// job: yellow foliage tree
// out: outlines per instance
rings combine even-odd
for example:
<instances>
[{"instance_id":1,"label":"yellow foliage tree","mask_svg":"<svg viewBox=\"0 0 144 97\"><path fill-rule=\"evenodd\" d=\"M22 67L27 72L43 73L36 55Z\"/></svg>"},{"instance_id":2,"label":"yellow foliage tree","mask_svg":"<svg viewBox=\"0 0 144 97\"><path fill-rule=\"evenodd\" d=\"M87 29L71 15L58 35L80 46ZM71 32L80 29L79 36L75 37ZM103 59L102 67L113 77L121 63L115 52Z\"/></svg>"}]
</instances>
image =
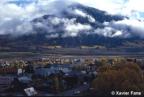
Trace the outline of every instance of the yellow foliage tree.
<instances>
[{"instance_id":1,"label":"yellow foliage tree","mask_svg":"<svg viewBox=\"0 0 144 97\"><path fill-rule=\"evenodd\" d=\"M104 95L102 94L109 95L111 91L116 91L114 90L121 91L143 91L144 87L142 87L142 85L144 86L144 82L142 70L140 68L137 64L128 62L124 62L126 63L120 63L116 65L113 66L109 65L103 65L103 66L99 68L98 72L98 76L97 77L92 83L92 88L94 88L94 93L100 95Z\"/></svg>"}]
</instances>

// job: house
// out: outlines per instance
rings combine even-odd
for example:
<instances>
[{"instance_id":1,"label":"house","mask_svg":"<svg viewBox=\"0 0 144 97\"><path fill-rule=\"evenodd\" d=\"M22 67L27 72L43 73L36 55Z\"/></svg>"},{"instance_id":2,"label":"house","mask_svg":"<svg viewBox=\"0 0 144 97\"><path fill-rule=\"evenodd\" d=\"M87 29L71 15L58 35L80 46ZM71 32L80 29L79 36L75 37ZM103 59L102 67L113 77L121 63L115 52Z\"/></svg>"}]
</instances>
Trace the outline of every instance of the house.
<instances>
[{"instance_id":1,"label":"house","mask_svg":"<svg viewBox=\"0 0 144 97\"><path fill-rule=\"evenodd\" d=\"M52 69L48 68L37 68L35 71L35 75L37 75L42 77L46 77L56 72Z\"/></svg>"},{"instance_id":2,"label":"house","mask_svg":"<svg viewBox=\"0 0 144 97\"><path fill-rule=\"evenodd\" d=\"M4 91L5 89L9 88L9 87L13 81L15 76L11 75L7 75L9 76L0 76L0 92Z\"/></svg>"},{"instance_id":3,"label":"house","mask_svg":"<svg viewBox=\"0 0 144 97\"><path fill-rule=\"evenodd\" d=\"M36 90L32 87L24 89L25 92L27 96L33 96L37 95L37 94Z\"/></svg>"},{"instance_id":4,"label":"house","mask_svg":"<svg viewBox=\"0 0 144 97\"><path fill-rule=\"evenodd\" d=\"M30 77L26 76L20 76L22 77L18 77L18 80L23 83L28 83L26 84L31 83L32 79Z\"/></svg>"},{"instance_id":5,"label":"house","mask_svg":"<svg viewBox=\"0 0 144 97\"><path fill-rule=\"evenodd\" d=\"M32 79L28 76L21 76L19 77L15 77L11 84L11 86L10 90L14 92L23 92L23 89L27 88L31 86L32 86Z\"/></svg>"},{"instance_id":6,"label":"house","mask_svg":"<svg viewBox=\"0 0 144 97\"><path fill-rule=\"evenodd\" d=\"M61 71L65 73L71 72L72 70L72 65L68 64L61 64L63 65L59 64L54 64L50 66L50 69L57 71Z\"/></svg>"},{"instance_id":7,"label":"house","mask_svg":"<svg viewBox=\"0 0 144 97\"><path fill-rule=\"evenodd\" d=\"M9 66L10 66L10 63L6 61L5 62L1 62L0 66L2 67Z\"/></svg>"},{"instance_id":8,"label":"house","mask_svg":"<svg viewBox=\"0 0 144 97\"><path fill-rule=\"evenodd\" d=\"M0 69L0 74L16 74L17 72L17 68L13 67L3 67L1 68Z\"/></svg>"},{"instance_id":9,"label":"house","mask_svg":"<svg viewBox=\"0 0 144 97\"><path fill-rule=\"evenodd\" d=\"M35 69L35 74L41 76L46 77L52 74L55 74L60 72L61 70L63 73L67 73L72 71L72 66L68 64L60 65L62 64L52 64L54 65L50 65L47 67L43 68L43 67Z\"/></svg>"}]
</instances>

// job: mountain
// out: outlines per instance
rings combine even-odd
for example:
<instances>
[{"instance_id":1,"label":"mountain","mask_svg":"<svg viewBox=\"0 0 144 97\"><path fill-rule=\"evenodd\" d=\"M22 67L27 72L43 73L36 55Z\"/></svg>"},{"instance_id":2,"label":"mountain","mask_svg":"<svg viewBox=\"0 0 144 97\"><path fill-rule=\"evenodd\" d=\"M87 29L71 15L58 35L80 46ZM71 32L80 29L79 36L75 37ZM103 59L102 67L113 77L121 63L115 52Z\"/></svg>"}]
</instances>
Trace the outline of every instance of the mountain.
<instances>
[{"instance_id":1,"label":"mountain","mask_svg":"<svg viewBox=\"0 0 144 97\"><path fill-rule=\"evenodd\" d=\"M108 33L99 32L104 29L105 29L106 25L106 23L110 23L114 21L119 21L123 20L127 18L128 20L128 17L126 17L118 15L111 15L103 11L90 7L85 6L80 4L74 4L69 6L67 6L69 7L58 14L46 14L31 21L30 21L33 26L33 31L34 33L24 35L16 37L12 37L8 35L1 35L0 38L0 47L5 50L20 51L30 50L39 47L44 46L48 46L59 45L59 46L71 48L83 46L93 46L97 45L99 46L103 46L107 48L114 48L123 47L128 48L126 47L133 48L142 48L144 43L144 40L139 38L135 37L124 38L118 35L116 30L113 30ZM100 31L96 31L96 29L100 29ZM126 30L129 31L128 27Z\"/></svg>"}]
</instances>

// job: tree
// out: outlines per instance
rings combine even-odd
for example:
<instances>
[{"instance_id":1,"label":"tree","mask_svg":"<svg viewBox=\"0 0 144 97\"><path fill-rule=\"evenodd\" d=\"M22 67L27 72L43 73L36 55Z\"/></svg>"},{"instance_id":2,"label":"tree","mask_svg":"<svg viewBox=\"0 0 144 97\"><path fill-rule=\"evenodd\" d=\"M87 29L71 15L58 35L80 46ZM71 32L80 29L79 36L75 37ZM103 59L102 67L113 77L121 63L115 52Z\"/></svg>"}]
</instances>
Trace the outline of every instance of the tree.
<instances>
[{"instance_id":1,"label":"tree","mask_svg":"<svg viewBox=\"0 0 144 97\"><path fill-rule=\"evenodd\" d=\"M57 94L60 90L60 85L58 76L55 75L53 78L54 86L54 88Z\"/></svg>"},{"instance_id":2,"label":"tree","mask_svg":"<svg viewBox=\"0 0 144 97\"><path fill-rule=\"evenodd\" d=\"M34 67L31 65L27 65L25 68L25 72L29 73L33 73L34 71Z\"/></svg>"},{"instance_id":3,"label":"tree","mask_svg":"<svg viewBox=\"0 0 144 97\"><path fill-rule=\"evenodd\" d=\"M142 85L144 85L143 75L142 71L138 65L130 62L125 62L123 63L123 62L121 63L113 66L109 65L105 65L99 68L97 78L93 80L92 84L92 88L94 88L94 94L101 95L105 94L106 95L110 95L110 92L115 90L120 91L143 91L143 89Z\"/></svg>"}]
</instances>

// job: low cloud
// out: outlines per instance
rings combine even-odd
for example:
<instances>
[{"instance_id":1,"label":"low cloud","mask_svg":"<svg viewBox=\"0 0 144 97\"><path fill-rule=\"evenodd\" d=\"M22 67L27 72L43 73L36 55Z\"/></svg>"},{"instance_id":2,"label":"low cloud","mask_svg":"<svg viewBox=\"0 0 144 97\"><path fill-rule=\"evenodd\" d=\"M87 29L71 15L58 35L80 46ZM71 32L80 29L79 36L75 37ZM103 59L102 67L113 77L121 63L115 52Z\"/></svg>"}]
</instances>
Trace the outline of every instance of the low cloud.
<instances>
[{"instance_id":1,"label":"low cloud","mask_svg":"<svg viewBox=\"0 0 144 97\"><path fill-rule=\"evenodd\" d=\"M93 18L93 17L82 11L78 9L75 9L73 13L77 15L79 15L85 18L88 18L89 21L93 23L97 21Z\"/></svg>"},{"instance_id":2,"label":"low cloud","mask_svg":"<svg viewBox=\"0 0 144 97\"><path fill-rule=\"evenodd\" d=\"M102 28L95 29L95 33L101 35L108 37L120 37L124 38L133 37L137 37L144 38L144 22L139 20L131 19L126 19L118 21L105 22L104 25L106 27Z\"/></svg>"},{"instance_id":3,"label":"low cloud","mask_svg":"<svg viewBox=\"0 0 144 97\"><path fill-rule=\"evenodd\" d=\"M75 1L85 5L93 7L98 9L103 10L111 14L116 14L128 16L128 17L138 19L143 19L144 21L144 9L143 4L144 2L141 0L75 0Z\"/></svg>"},{"instance_id":4,"label":"low cloud","mask_svg":"<svg viewBox=\"0 0 144 97\"><path fill-rule=\"evenodd\" d=\"M23 34L33 33L32 28L33 24L31 24L31 21L36 18L40 17L46 14L59 14L62 10L66 9L66 7L71 3L64 0L31 0L0 0L0 33L1 35L4 34L18 35ZM63 4L63 6L60 5Z\"/></svg>"},{"instance_id":5,"label":"low cloud","mask_svg":"<svg viewBox=\"0 0 144 97\"><path fill-rule=\"evenodd\" d=\"M65 32L64 37L70 36L75 37L79 35L81 32L82 34L82 30L84 34L85 33L90 32L88 31L92 29L92 27L90 25L86 24L75 23L71 23L67 25L65 25L65 29L66 33Z\"/></svg>"},{"instance_id":6,"label":"low cloud","mask_svg":"<svg viewBox=\"0 0 144 97\"><path fill-rule=\"evenodd\" d=\"M83 24L76 22L76 18L71 19L65 18L52 17L50 18L49 18L46 20L40 22L34 23L34 26L37 28L45 30L47 34L49 34L49 39L52 35L52 39L53 38L57 36L58 37L60 33L61 30L63 33L61 37L70 37L68 36L75 37L77 36L81 33L87 33L93 28L88 24ZM59 32L59 34L56 33ZM48 37L48 35L46 36Z\"/></svg>"},{"instance_id":7,"label":"low cloud","mask_svg":"<svg viewBox=\"0 0 144 97\"><path fill-rule=\"evenodd\" d=\"M111 24L112 27L119 30L123 31L123 34L126 34L133 37L134 36L141 37L139 38L144 38L144 22L139 20L131 19L123 19L125 20L115 22Z\"/></svg>"},{"instance_id":8,"label":"low cloud","mask_svg":"<svg viewBox=\"0 0 144 97\"><path fill-rule=\"evenodd\" d=\"M123 36L123 32L119 30L115 29L111 27L105 27L103 28L99 28L95 29L94 33L99 35L112 38L115 37L119 37Z\"/></svg>"},{"instance_id":9,"label":"low cloud","mask_svg":"<svg viewBox=\"0 0 144 97\"><path fill-rule=\"evenodd\" d=\"M74 37L82 33L88 34L93 33L104 36L109 37L121 37L125 38L135 36L137 36L141 38L144 38L144 8L142 5L142 0L0 0L0 35L9 34L14 36L32 33L40 33L33 29L34 28L40 29L47 33L48 33L47 37L58 37L59 35L53 32L62 31L63 31L63 33L62 37L72 36ZM111 14L117 14L127 16L128 18L123 20L117 21L105 22L103 28L95 28L93 27L89 24L83 24L76 22L75 18L71 19L59 17L61 13L64 9L69 11L68 6L72 4L74 3L72 2L76 2L105 11ZM79 9L76 9L72 11L73 14L78 15L85 18L88 18L89 22L93 23L98 22L92 16ZM43 20L42 22L32 23L31 21L36 18L37 18L42 16L46 14L53 15L53 14L57 16L58 17L53 17L48 19L47 21ZM138 6L135 5L137 4Z\"/></svg>"}]
</instances>

